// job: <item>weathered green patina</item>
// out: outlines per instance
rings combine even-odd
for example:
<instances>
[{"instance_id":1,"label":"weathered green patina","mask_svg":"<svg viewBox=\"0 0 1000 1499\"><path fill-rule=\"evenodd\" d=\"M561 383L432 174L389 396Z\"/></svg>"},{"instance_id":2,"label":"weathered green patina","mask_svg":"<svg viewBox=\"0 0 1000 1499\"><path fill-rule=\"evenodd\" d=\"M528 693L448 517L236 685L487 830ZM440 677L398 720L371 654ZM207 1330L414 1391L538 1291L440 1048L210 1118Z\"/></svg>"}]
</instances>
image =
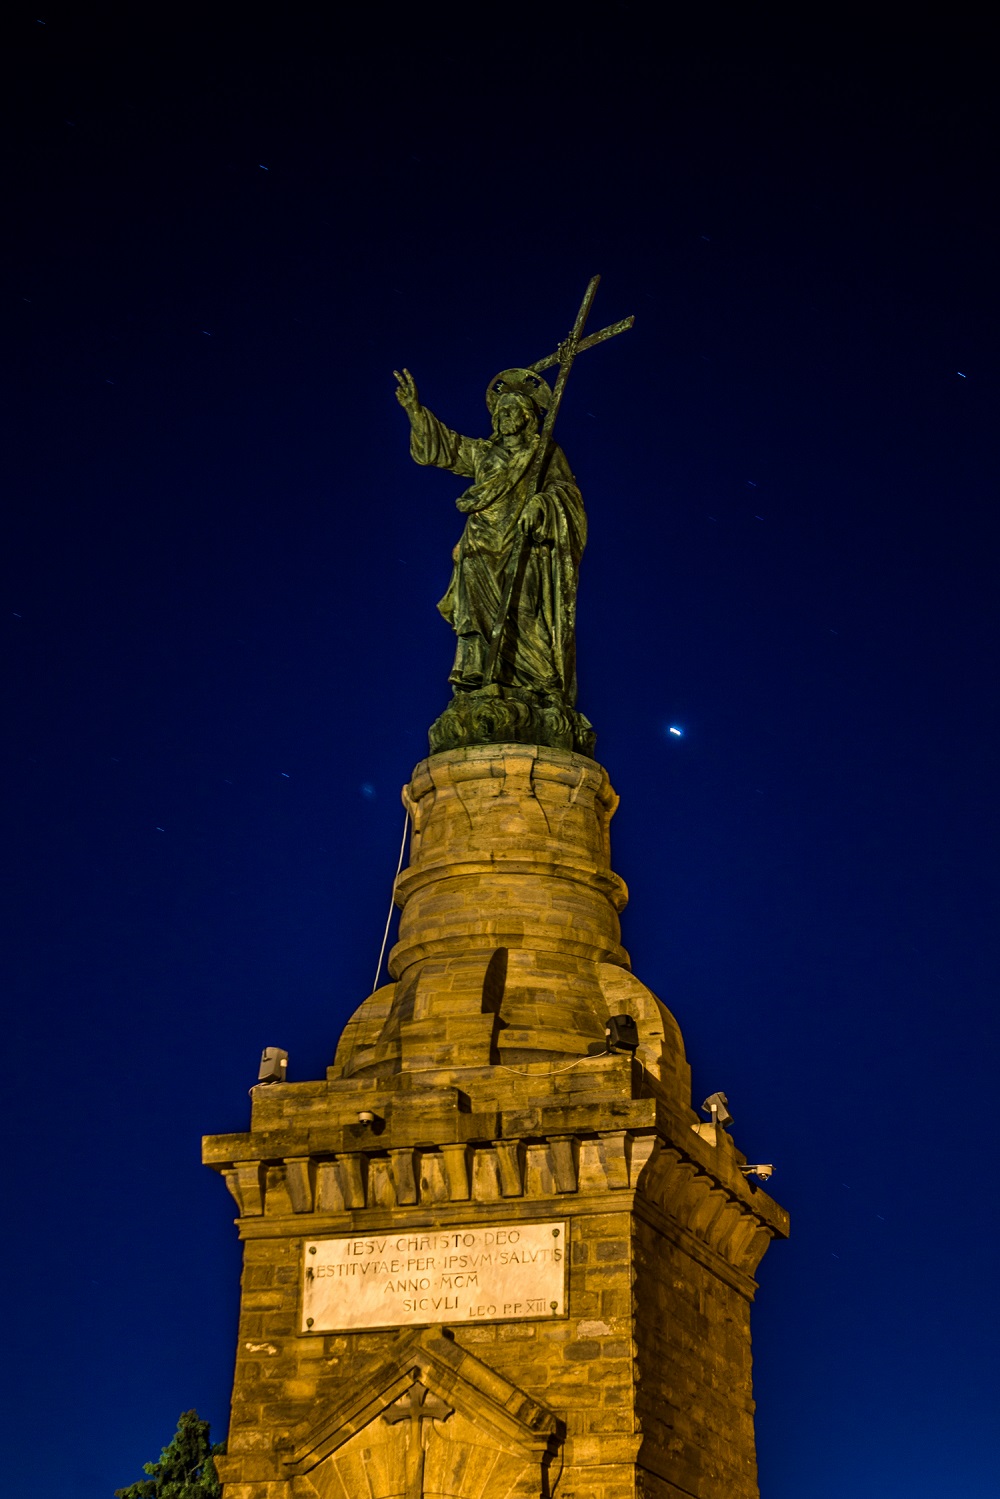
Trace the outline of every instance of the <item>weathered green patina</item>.
<instances>
[{"instance_id":1,"label":"weathered green patina","mask_svg":"<svg viewBox=\"0 0 1000 1499\"><path fill-rule=\"evenodd\" d=\"M454 566L449 588L437 607L458 636L451 678L453 701L429 731L432 753L465 745L505 742L535 743L592 754L596 736L588 720L576 710L576 604L578 576L588 528L582 498L566 458L550 435L575 353L632 325L630 319L583 340L583 326L598 283L593 278L572 331L556 353L530 367L505 369L491 381L485 396L493 431L485 438L464 437L446 426L422 403L410 371L397 372L397 398L411 420L411 455L418 464L441 467L473 482L455 502L468 519L453 554ZM554 392L541 377L541 370L560 365Z\"/></svg>"}]
</instances>

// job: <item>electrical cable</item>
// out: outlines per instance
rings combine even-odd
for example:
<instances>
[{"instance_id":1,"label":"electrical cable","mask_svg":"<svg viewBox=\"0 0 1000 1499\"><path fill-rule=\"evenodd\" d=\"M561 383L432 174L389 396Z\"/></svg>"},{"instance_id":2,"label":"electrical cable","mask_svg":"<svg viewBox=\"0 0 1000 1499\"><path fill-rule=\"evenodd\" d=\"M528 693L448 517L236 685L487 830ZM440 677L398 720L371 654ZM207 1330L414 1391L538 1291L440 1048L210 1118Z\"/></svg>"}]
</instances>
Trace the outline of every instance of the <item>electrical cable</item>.
<instances>
[{"instance_id":1,"label":"electrical cable","mask_svg":"<svg viewBox=\"0 0 1000 1499\"><path fill-rule=\"evenodd\" d=\"M377 991L379 978L388 938L394 905L395 883L401 870L405 852L407 833L410 820L409 809L404 812L404 825L397 866L393 883L393 890L391 895L384 933L373 985L373 992Z\"/></svg>"},{"instance_id":2,"label":"electrical cable","mask_svg":"<svg viewBox=\"0 0 1000 1499\"><path fill-rule=\"evenodd\" d=\"M615 1053L606 1051L597 1053L590 1053L579 1058L566 1066L554 1069L549 1073L524 1072L510 1067L505 1064L492 1064L500 1070L506 1070L523 1077L540 1077L548 1075L556 1075L571 1069L587 1061L591 1061L598 1057L616 1054L621 1055L621 1052ZM633 1059L637 1061L642 1073L642 1087L645 1085L646 1070L644 1064L633 1054ZM638 1097L642 1097L641 1090Z\"/></svg>"},{"instance_id":3,"label":"electrical cable","mask_svg":"<svg viewBox=\"0 0 1000 1499\"><path fill-rule=\"evenodd\" d=\"M608 1053L596 1053L583 1056L564 1067L553 1069L548 1073L528 1072L520 1071L504 1064L492 1064L500 1070L505 1070L523 1077L540 1077L562 1073L579 1065L583 1062L592 1060L595 1055L603 1056Z\"/></svg>"}]
</instances>

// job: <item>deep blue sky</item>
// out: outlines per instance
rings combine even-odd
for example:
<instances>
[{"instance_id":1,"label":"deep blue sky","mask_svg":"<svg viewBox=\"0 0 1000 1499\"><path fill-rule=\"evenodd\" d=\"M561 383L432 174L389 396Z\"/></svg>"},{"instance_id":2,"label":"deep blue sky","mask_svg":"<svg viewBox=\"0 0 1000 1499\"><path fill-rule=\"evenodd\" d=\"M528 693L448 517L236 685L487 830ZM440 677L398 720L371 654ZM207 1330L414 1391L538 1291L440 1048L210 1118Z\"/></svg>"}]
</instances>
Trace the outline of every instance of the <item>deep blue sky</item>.
<instances>
[{"instance_id":1,"label":"deep blue sky","mask_svg":"<svg viewBox=\"0 0 1000 1499\"><path fill-rule=\"evenodd\" d=\"M4 815L7 1159L5 1477L11 1492L105 1499L167 1441L179 1411L194 1405L225 1433L240 1260L228 1194L199 1163L200 1133L244 1128L261 1045L286 1045L295 1080L321 1075L344 1019L371 987L402 825L399 793L445 700L452 639L433 607L447 580L460 480L412 466L390 371L405 361L430 407L465 432L485 431L482 389L496 369L541 357L567 330L589 275L604 274L593 325L636 313L635 331L580 359L559 422L592 522L580 594L580 700L621 798L613 855L633 894L623 925L636 972L673 1008L688 1041L697 1097L724 1088L750 1159L773 1160L794 1236L765 1257L754 1322L761 1478L765 1499L997 1496L995 1245L1000 1224L989 1161L997 1100L995 692L997 318L996 89L985 36L959 14L879 30L832 10L826 23L707 6L659 39L631 9L593 19L539 9L383 12L325 30L318 7L283 7L273 20L109 7L16 12L6 84L3 457Z\"/></svg>"}]
</instances>

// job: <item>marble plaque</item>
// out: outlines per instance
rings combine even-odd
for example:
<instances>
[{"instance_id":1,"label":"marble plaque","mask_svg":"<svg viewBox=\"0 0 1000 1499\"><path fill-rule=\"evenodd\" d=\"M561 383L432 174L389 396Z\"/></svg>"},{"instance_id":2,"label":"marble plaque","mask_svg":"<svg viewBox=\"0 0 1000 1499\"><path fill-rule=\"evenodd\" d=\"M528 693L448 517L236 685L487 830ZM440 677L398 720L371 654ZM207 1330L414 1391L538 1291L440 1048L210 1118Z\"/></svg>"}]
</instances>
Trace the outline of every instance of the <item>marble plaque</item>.
<instances>
[{"instance_id":1,"label":"marble plaque","mask_svg":"<svg viewBox=\"0 0 1000 1499\"><path fill-rule=\"evenodd\" d=\"M301 1331L321 1332L464 1321L503 1321L562 1316L565 1310L566 1222L544 1222L392 1231L305 1242Z\"/></svg>"}]
</instances>

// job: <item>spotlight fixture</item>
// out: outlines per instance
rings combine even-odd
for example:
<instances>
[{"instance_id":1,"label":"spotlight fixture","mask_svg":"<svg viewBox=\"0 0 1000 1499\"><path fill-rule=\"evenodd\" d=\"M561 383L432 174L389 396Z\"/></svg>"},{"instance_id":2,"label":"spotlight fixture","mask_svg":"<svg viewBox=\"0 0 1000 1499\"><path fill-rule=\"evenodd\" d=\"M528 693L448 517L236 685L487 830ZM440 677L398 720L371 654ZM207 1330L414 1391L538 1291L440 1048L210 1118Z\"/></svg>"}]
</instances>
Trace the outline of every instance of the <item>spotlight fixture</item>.
<instances>
[{"instance_id":1,"label":"spotlight fixture","mask_svg":"<svg viewBox=\"0 0 1000 1499\"><path fill-rule=\"evenodd\" d=\"M726 1095L721 1092L715 1092L707 1097L701 1106L702 1111L709 1114L711 1124L725 1126L733 1123L733 1117L729 1111Z\"/></svg>"},{"instance_id":2,"label":"spotlight fixture","mask_svg":"<svg viewBox=\"0 0 1000 1499\"><path fill-rule=\"evenodd\" d=\"M618 1051L627 1051L634 1054L639 1044L639 1037L635 1020L628 1013L609 1017L605 1027L606 1047L607 1053Z\"/></svg>"},{"instance_id":3,"label":"spotlight fixture","mask_svg":"<svg viewBox=\"0 0 1000 1499\"><path fill-rule=\"evenodd\" d=\"M288 1062L288 1052L278 1047L265 1047L262 1053L258 1077L258 1083L267 1084L285 1082Z\"/></svg>"}]
</instances>

